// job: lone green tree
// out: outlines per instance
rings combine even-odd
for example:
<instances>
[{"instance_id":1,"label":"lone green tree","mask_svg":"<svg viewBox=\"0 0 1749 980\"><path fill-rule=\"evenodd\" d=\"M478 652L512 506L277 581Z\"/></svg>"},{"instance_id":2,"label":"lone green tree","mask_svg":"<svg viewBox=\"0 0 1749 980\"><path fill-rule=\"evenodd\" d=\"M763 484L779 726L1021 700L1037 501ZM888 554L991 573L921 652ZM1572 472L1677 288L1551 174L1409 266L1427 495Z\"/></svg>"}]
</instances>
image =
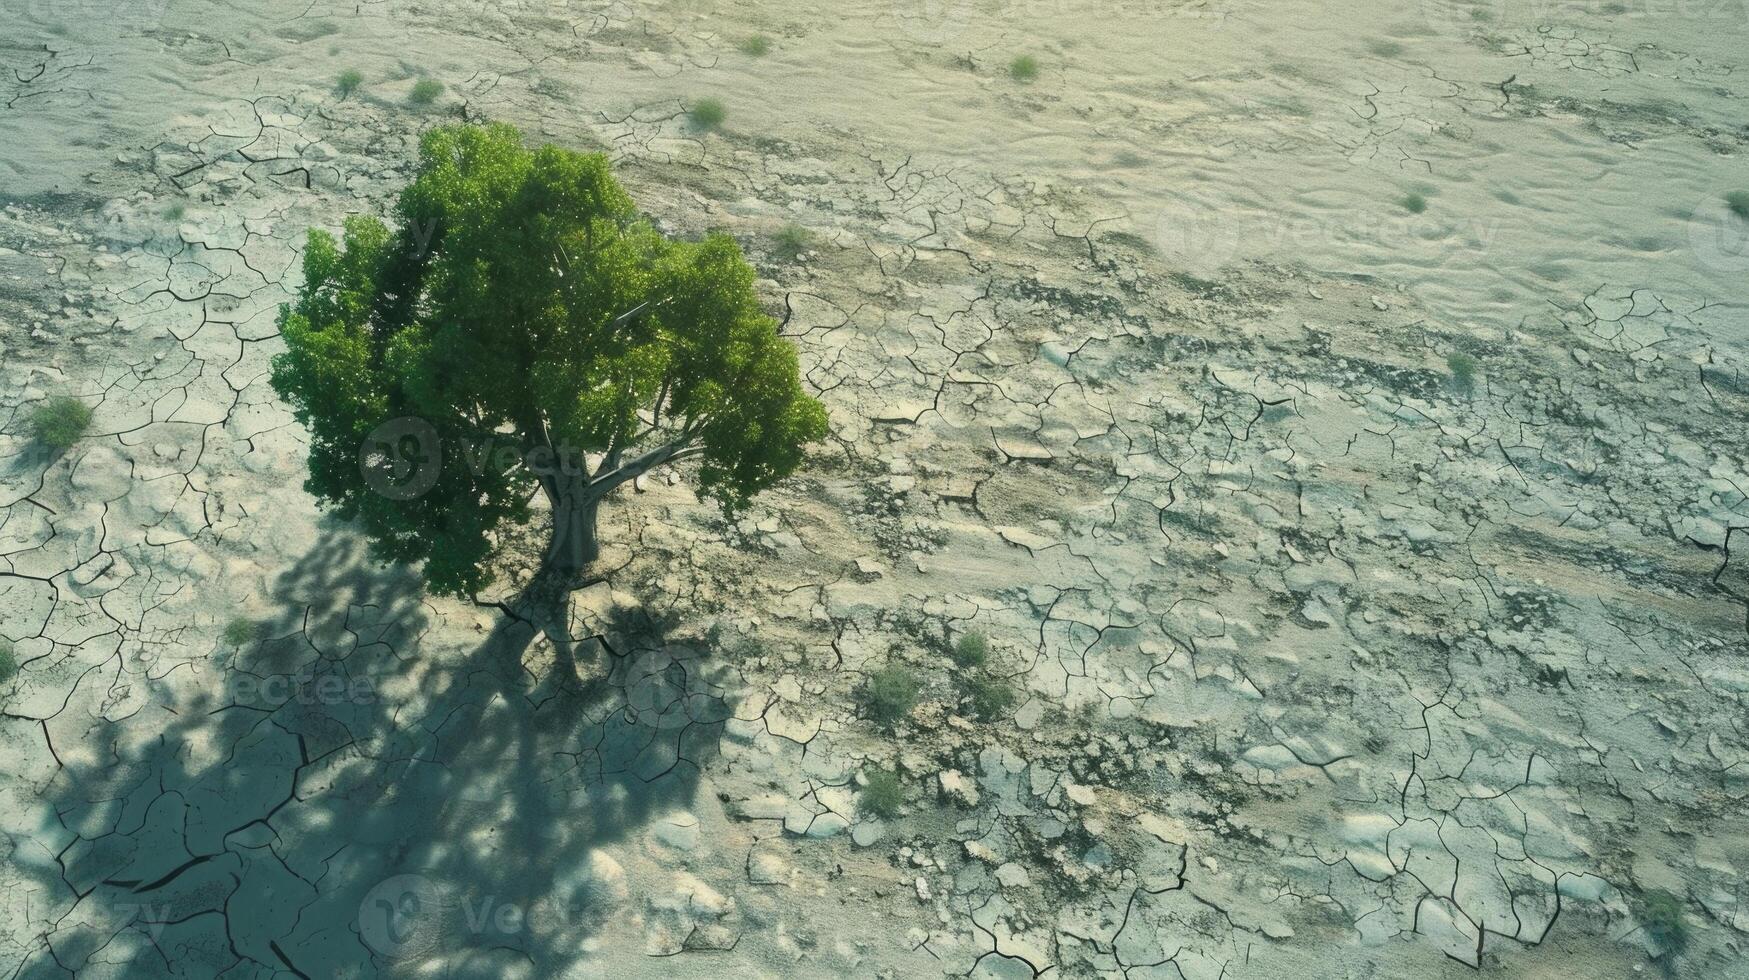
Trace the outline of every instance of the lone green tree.
<instances>
[{"instance_id":1,"label":"lone green tree","mask_svg":"<svg viewBox=\"0 0 1749 980\"><path fill-rule=\"evenodd\" d=\"M537 493L550 506L553 528L541 571L569 581L598 557L597 513L605 495L656 467L696 456L698 490L731 512L799 466L803 445L826 435L825 409L800 385L796 353L756 302L753 271L732 239L716 234L695 242L668 239L641 216L612 176L606 157L548 146L529 151L509 126L434 128L422 139L417 176L399 197L393 227L369 216L348 219L341 241L318 229L309 232L301 292L279 315L285 348L272 362L272 384L309 432L309 491L365 530L383 561L421 562L434 591L465 595L487 584L502 529L532 520Z\"/></svg>"}]
</instances>

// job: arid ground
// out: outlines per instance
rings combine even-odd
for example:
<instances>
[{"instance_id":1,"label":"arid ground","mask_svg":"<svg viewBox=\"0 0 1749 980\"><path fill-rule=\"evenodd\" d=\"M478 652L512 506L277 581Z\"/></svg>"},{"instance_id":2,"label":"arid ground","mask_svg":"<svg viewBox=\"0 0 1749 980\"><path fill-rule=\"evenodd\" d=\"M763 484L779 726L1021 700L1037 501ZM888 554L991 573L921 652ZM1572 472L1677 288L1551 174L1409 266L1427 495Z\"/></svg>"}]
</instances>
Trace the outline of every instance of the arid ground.
<instances>
[{"instance_id":1,"label":"arid ground","mask_svg":"<svg viewBox=\"0 0 1749 980\"><path fill-rule=\"evenodd\" d=\"M1112 977L1116 979L1749 976L1749 202L1749 28L1745 0L891 0L826 4L505 0L0 0L0 633L14 654L0 690L0 974L21 977ZM575 594L571 633L585 653L582 686L562 681L550 640L504 611L539 559L539 525L508 545L499 585L473 602L428 597L411 569L383 567L303 490L305 436L266 382L307 229L387 211L411 172L420 131L455 119L509 121L534 141L605 152L642 209L672 235L724 230L742 242L833 426L801 472L733 522L694 496L685 467L611 499L601 582ZM924 684L919 704L891 731L858 707L866 677L895 664ZM31 412L61 394L96 408L89 435L62 453L32 439ZM971 630L989 638L986 665L956 666L949 644ZM904 802L878 818L865 785L895 772ZM973 684L1014 693L1001 711L968 710ZM725 109L714 129L690 113L709 98Z\"/></svg>"}]
</instances>

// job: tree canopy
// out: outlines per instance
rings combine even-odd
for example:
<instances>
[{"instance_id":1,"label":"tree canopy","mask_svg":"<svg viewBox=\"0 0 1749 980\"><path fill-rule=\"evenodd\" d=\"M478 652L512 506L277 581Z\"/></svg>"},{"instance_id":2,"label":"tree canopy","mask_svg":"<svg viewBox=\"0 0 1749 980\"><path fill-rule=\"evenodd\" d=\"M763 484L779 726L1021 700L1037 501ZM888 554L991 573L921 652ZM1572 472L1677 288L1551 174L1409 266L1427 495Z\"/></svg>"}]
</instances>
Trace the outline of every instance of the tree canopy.
<instances>
[{"instance_id":1,"label":"tree canopy","mask_svg":"<svg viewBox=\"0 0 1749 980\"><path fill-rule=\"evenodd\" d=\"M595 507L604 494L659 465L697 456L697 489L731 512L798 467L806 444L826 434L825 410L800 384L796 352L757 303L752 269L730 237L714 234L697 241L670 240L639 214L602 156L550 146L529 150L511 126L435 128L422 138L417 176L399 197L392 226L374 217L351 217L340 240L320 229L309 232L299 296L280 313L285 350L273 360L272 384L309 432L309 492L364 528L382 560L424 563L426 581L436 592L467 593L487 584L500 528L533 518L532 499L542 493L555 514L546 567L572 574L595 558Z\"/></svg>"}]
</instances>

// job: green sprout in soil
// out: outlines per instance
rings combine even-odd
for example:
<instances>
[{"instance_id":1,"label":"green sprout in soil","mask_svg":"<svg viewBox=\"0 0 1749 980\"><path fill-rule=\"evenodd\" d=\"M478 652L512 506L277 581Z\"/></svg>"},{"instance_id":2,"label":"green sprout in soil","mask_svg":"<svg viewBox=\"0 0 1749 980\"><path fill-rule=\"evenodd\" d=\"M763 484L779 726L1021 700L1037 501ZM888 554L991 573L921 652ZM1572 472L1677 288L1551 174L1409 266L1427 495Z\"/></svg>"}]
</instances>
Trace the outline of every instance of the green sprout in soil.
<instances>
[{"instance_id":1,"label":"green sprout in soil","mask_svg":"<svg viewBox=\"0 0 1749 980\"><path fill-rule=\"evenodd\" d=\"M954 662L960 668L973 668L983 666L988 658L988 643L984 635L976 631L969 631L960 637L950 653Z\"/></svg>"},{"instance_id":2,"label":"green sprout in soil","mask_svg":"<svg viewBox=\"0 0 1749 980\"><path fill-rule=\"evenodd\" d=\"M726 117L726 110L722 102L718 99L707 97L698 100L688 112L688 119L694 129L701 131L710 131L720 128Z\"/></svg>"},{"instance_id":3,"label":"green sprout in soil","mask_svg":"<svg viewBox=\"0 0 1749 980\"><path fill-rule=\"evenodd\" d=\"M408 101L415 106L429 106L435 103L445 90L444 84L440 81L429 78L421 78L413 86L408 97Z\"/></svg>"},{"instance_id":4,"label":"green sprout in soil","mask_svg":"<svg viewBox=\"0 0 1749 980\"><path fill-rule=\"evenodd\" d=\"M871 769L865 773L865 784L861 790L858 799L859 808L885 820L896 816L904 800L904 789L896 772L883 769Z\"/></svg>"},{"instance_id":5,"label":"green sprout in soil","mask_svg":"<svg viewBox=\"0 0 1749 980\"><path fill-rule=\"evenodd\" d=\"M64 450L71 447L83 437L92 422L93 410L73 396L56 396L37 408L32 414L30 423L33 435L38 442L58 450Z\"/></svg>"},{"instance_id":6,"label":"green sprout in soil","mask_svg":"<svg viewBox=\"0 0 1749 980\"><path fill-rule=\"evenodd\" d=\"M876 672L867 679L861 691L861 703L868 716L879 725L891 729L907 716L916 703L921 686L919 681L910 670L896 665L889 665Z\"/></svg>"}]
</instances>

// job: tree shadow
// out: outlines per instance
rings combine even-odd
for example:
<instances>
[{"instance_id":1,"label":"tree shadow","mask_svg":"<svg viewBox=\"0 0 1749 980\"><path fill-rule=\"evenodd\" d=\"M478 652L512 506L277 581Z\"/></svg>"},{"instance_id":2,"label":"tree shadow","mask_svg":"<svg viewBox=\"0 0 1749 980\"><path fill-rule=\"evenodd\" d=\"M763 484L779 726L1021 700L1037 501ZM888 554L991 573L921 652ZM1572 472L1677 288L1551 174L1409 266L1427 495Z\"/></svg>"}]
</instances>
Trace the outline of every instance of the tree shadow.
<instances>
[{"instance_id":1,"label":"tree shadow","mask_svg":"<svg viewBox=\"0 0 1749 980\"><path fill-rule=\"evenodd\" d=\"M38 793L48 806L41 834L14 855L45 900L19 975L205 976L284 973L308 977L427 975L462 977L558 976L580 958L622 886L602 846L632 835L667 809L688 807L730 714L713 668L698 648L670 642L670 625L635 611L573 614L568 635L544 636L525 618L427 603L414 576L363 564L350 534L323 540L274 584L285 609L244 650L221 650L203 667L166 674L155 707L116 721L95 719L84 736L95 764L65 764Z\"/></svg>"}]
</instances>

